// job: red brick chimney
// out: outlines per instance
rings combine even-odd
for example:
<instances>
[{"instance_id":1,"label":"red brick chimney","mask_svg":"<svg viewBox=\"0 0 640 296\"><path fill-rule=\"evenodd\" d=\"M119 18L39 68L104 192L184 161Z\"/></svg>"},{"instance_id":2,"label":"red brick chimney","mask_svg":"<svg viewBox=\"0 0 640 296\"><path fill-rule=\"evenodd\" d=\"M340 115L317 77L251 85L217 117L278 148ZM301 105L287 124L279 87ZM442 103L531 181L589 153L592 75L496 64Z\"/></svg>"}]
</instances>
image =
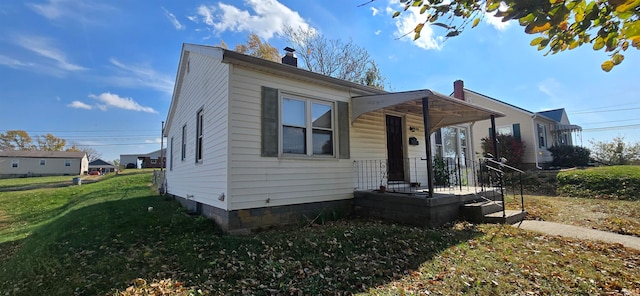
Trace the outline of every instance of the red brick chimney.
<instances>
[{"instance_id":1,"label":"red brick chimney","mask_svg":"<svg viewBox=\"0 0 640 296\"><path fill-rule=\"evenodd\" d=\"M465 101L464 90L464 82L461 80L457 80L453 82L454 88L453 97Z\"/></svg>"}]
</instances>

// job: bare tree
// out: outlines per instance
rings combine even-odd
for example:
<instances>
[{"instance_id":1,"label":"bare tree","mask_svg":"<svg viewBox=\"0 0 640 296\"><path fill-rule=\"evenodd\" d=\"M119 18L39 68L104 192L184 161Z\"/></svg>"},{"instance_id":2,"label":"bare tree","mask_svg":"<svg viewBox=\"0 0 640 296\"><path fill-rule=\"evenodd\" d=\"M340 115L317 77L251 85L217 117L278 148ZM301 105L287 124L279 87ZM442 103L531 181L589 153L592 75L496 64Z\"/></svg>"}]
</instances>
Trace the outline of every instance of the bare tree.
<instances>
[{"instance_id":1,"label":"bare tree","mask_svg":"<svg viewBox=\"0 0 640 296\"><path fill-rule=\"evenodd\" d=\"M383 88L384 80L377 66L370 56L366 49L357 45L351 40L345 43L337 39L330 40L320 34L314 29L295 28L285 27L285 34L289 43L296 47L297 56L301 58L306 68L310 71L337 78L378 88Z\"/></svg>"},{"instance_id":2,"label":"bare tree","mask_svg":"<svg viewBox=\"0 0 640 296\"><path fill-rule=\"evenodd\" d=\"M91 162L98 159L103 156L102 155L102 154L93 148L84 146L81 146L74 144L65 151L84 152L87 154L88 161Z\"/></svg>"}]
</instances>

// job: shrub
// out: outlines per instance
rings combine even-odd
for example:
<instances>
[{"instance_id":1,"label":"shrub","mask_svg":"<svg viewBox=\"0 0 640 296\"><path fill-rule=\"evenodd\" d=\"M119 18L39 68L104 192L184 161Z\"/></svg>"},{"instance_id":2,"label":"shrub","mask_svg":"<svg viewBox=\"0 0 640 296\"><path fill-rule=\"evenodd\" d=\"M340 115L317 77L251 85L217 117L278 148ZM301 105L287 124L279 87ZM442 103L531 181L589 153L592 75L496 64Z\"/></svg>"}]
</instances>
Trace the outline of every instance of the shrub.
<instances>
[{"instance_id":1,"label":"shrub","mask_svg":"<svg viewBox=\"0 0 640 296\"><path fill-rule=\"evenodd\" d=\"M440 186L449 186L450 184L450 175L451 173L448 167L448 165L446 161L442 158L440 158L436 157L435 159L434 157L434 168L433 166L434 173L435 185Z\"/></svg>"},{"instance_id":2,"label":"shrub","mask_svg":"<svg viewBox=\"0 0 640 296\"><path fill-rule=\"evenodd\" d=\"M565 196L595 198L608 199L633 200L640 200L640 166L612 166L608 167L600 167L585 169L565 171L558 174L558 193Z\"/></svg>"},{"instance_id":3,"label":"shrub","mask_svg":"<svg viewBox=\"0 0 640 296\"><path fill-rule=\"evenodd\" d=\"M522 159L524 155L525 149L525 145L523 141L521 141L510 135L505 135L499 134L497 136L498 146L498 150L499 156L507 159L506 164L517 168L521 168L522 164ZM486 137L481 139L481 146L485 157L487 153L493 154L493 144L490 137Z\"/></svg>"},{"instance_id":4,"label":"shrub","mask_svg":"<svg viewBox=\"0 0 640 296\"><path fill-rule=\"evenodd\" d=\"M587 166L589 162L590 156L590 150L586 148L578 146L566 145L560 146L553 146L547 149L551 152L553 157L552 166L562 167L566 167Z\"/></svg>"}]
</instances>

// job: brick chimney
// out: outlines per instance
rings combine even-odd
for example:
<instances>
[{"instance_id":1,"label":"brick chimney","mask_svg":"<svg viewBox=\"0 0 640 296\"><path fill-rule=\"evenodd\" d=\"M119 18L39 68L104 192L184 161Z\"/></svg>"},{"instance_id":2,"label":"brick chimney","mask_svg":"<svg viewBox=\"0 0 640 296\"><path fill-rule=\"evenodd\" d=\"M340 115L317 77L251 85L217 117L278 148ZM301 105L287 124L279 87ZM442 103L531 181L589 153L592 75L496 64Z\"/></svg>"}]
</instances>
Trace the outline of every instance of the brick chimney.
<instances>
[{"instance_id":1,"label":"brick chimney","mask_svg":"<svg viewBox=\"0 0 640 296\"><path fill-rule=\"evenodd\" d=\"M287 47L283 49L286 51L285 56L283 56L282 61L283 64L291 65L292 66L297 67L297 59L294 55L293 52L295 51L293 48Z\"/></svg>"},{"instance_id":2,"label":"brick chimney","mask_svg":"<svg viewBox=\"0 0 640 296\"><path fill-rule=\"evenodd\" d=\"M457 80L453 82L454 88L453 97L465 101L464 90L464 82L461 80Z\"/></svg>"}]
</instances>

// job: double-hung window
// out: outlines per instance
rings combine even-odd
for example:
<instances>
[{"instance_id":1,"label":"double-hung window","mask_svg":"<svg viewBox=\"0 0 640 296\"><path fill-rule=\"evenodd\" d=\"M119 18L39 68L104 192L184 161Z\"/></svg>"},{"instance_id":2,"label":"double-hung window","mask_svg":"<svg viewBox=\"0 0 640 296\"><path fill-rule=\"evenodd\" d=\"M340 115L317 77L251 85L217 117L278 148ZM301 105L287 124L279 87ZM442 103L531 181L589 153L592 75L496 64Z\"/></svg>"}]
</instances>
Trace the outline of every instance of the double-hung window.
<instances>
[{"instance_id":1,"label":"double-hung window","mask_svg":"<svg viewBox=\"0 0 640 296\"><path fill-rule=\"evenodd\" d=\"M71 160L65 160L64 166L66 167L70 167L71 165Z\"/></svg>"},{"instance_id":2,"label":"double-hung window","mask_svg":"<svg viewBox=\"0 0 640 296\"><path fill-rule=\"evenodd\" d=\"M39 164L41 166L45 166L46 164L46 160L44 159L40 159Z\"/></svg>"},{"instance_id":3,"label":"double-hung window","mask_svg":"<svg viewBox=\"0 0 640 296\"><path fill-rule=\"evenodd\" d=\"M12 168L18 168L19 166L19 160L17 159L13 159L12 162Z\"/></svg>"},{"instance_id":4,"label":"double-hung window","mask_svg":"<svg viewBox=\"0 0 640 296\"><path fill-rule=\"evenodd\" d=\"M282 135L281 150L283 154L301 155L314 156L312 155L330 156L334 156L334 107L333 103L289 96L282 97L282 113L281 121Z\"/></svg>"},{"instance_id":5,"label":"double-hung window","mask_svg":"<svg viewBox=\"0 0 640 296\"><path fill-rule=\"evenodd\" d=\"M185 124L182 129L181 142L181 159L183 162L186 158L186 141L187 127Z\"/></svg>"},{"instance_id":6,"label":"double-hung window","mask_svg":"<svg viewBox=\"0 0 640 296\"><path fill-rule=\"evenodd\" d=\"M547 147L546 146L546 128L544 125L538 124L537 123L538 139L539 148Z\"/></svg>"},{"instance_id":7,"label":"double-hung window","mask_svg":"<svg viewBox=\"0 0 640 296\"><path fill-rule=\"evenodd\" d=\"M196 162L201 162L203 157L203 126L204 120L203 122L204 111L205 110L201 109L197 112L196 125Z\"/></svg>"}]
</instances>

